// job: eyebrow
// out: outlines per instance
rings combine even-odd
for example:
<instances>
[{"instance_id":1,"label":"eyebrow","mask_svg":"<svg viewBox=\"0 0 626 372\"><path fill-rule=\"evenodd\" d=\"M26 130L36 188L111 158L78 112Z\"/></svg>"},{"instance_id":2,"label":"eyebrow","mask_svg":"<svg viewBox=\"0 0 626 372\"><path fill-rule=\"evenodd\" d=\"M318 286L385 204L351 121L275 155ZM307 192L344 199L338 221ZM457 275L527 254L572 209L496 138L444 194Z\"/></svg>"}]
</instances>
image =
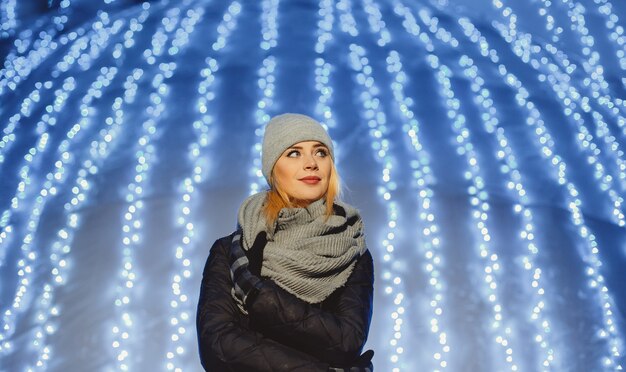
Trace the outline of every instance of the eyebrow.
<instances>
[{"instance_id":1,"label":"eyebrow","mask_svg":"<svg viewBox=\"0 0 626 372\"><path fill-rule=\"evenodd\" d=\"M317 148L322 147L328 149L326 148L328 147L321 143L320 143L313 145L313 148ZM287 149L298 149L300 150L304 148L301 146L293 145L295 146L291 146Z\"/></svg>"}]
</instances>

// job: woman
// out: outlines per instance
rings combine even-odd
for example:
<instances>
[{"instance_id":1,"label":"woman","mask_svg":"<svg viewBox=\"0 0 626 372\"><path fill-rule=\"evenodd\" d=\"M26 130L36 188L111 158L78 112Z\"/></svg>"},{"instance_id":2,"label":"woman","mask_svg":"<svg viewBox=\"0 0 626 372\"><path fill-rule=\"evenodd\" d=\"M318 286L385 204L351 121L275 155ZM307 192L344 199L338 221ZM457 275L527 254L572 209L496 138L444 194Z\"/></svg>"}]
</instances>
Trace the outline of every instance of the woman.
<instances>
[{"instance_id":1,"label":"woman","mask_svg":"<svg viewBox=\"0 0 626 372\"><path fill-rule=\"evenodd\" d=\"M237 232L216 241L212 247L204 270L197 315L197 326L201 363L208 371L373 371L371 360L373 350L360 355L368 333L372 310L373 284L373 266L371 254L366 249L361 218L354 208L336 200L339 189L338 177L335 167L332 141L319 123L308 116L297 114L285 114L274 117L266 126L262 149L262 171L271 189L248 197L239 208Z\"/></svg>"}]
</instances>

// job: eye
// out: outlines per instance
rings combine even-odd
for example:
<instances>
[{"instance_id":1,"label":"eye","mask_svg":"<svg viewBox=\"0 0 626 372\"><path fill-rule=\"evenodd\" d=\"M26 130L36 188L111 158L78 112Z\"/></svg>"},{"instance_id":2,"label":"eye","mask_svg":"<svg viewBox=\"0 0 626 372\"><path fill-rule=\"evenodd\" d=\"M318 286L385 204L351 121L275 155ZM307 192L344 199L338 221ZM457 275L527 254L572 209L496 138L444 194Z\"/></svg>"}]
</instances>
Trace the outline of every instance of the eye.
<instances>
[{"instance_id":1,"label":"eye","mask_svg":"<svg viewBox=\"0 0 626 372\"><path fill-rule=\"evenodd\" d=\"M328 155L328 151L325 149L318 149L315 154L320 157L326 157Z\"/></svg>"},{"instance_id":2,"label":"eye","mask_svg":"<svg viewBox=\"0 0 626 372\"><path fill-rule=\"evenodd\" d=\"M290 150L292 151L288 151L286 155L288 157L298 157L300 154L298 150Z\"/></svg>"}]
</instances>

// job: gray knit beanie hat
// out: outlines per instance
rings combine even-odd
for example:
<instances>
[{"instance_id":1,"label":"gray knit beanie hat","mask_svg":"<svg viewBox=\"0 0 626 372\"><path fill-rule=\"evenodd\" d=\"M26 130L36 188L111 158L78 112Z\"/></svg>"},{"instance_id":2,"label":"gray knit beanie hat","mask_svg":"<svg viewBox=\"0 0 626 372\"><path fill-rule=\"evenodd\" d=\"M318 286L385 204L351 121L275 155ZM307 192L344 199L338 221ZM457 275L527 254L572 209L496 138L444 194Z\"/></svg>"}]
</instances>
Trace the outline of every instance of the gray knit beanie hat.
<instances>
[{"instance_id":1,"label":"gray knit beanie hat","mask_svg":"<svg viewBox=\"0 0 626 372\"><path fill-rule=\"evenodd\" d=\"M262 171L264 176L269 183L270 176L275 163L284 151L291 146L299 142L306 141L318 141L323 144L329 149L331 158L334 160L334 151L332 142L329 136L320 123L308 116L300 114L290 113L286 113L274 117L269 121L265 129L262 147Z\"/></svg>"}]
</instances>

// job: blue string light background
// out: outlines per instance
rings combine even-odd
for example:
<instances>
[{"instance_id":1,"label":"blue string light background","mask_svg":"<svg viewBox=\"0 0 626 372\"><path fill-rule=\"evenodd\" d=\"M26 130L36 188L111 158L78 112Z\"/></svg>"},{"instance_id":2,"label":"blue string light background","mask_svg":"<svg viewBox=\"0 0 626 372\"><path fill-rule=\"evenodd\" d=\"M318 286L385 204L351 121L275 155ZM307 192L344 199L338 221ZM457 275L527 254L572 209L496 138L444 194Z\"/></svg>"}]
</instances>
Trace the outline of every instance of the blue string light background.
<instances>
[{"instance_id":1,"label":"blue string light background","mask_svg":"<svg viewBox=\"0 0 626 372\"><path fill-rule=\"evenodd\" d=\"M287 112L307 113L323 122L337 146L336 159L344 187L343 199L361 209L376 270L374 314L367 347L375 350L374 364L377 371L612 371L624 369L626 326L626 223L624 200L626 188L626 4L616 0L318 0L184 0L176 1L88 0L32 1L2 0L0 6L0 371L200 371L195 331L195 311L203 266L213 240L234 230L237 207L247 195L267 188L260 171L260 147L264 126L272 115Z\"/></svg>"}]
</instances>

